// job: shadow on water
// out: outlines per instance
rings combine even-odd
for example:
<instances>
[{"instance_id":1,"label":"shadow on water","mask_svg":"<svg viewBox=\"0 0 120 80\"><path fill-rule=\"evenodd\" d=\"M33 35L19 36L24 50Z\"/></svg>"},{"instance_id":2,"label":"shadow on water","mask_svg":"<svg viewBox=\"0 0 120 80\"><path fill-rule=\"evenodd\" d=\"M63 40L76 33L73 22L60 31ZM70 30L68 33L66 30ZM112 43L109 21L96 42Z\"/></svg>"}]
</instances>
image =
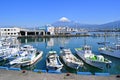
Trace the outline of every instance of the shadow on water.
<instances>
[{"instance_id":1,"label":"shadow on water","mask_svg":"<svg viewBox=\"0 0 120 80\"><path fill-rule=\"evenodd\" d=\"M84 67L82 72L92 72L90 73L95 74L95 72L102 72L104 70L100 69L99 69L88 64L84 63Z\"/></svg>"},{"instance_id":2,"label":"shadow on water","mask_svg":"<svg viewBox=\"0 0 120 80\"><path fill-rule=\"evenodd\" d=\"M4 66L9 67L8 63L10 62L7 60L3 60L1 61L0 62L0 66Z\"/></svg>"},{"instance_id":3,"label":"shadow on water","mask_svg":"<svg viewBox=\"0 0 120 80\"><path fill-rule=\"evenodd\" d=\"M112 61L110 69L106 70L110 73L113 74L120 74L120 59L118 58L113 57L111 56L103 55L104 57Z\"/></svg>"},{"instance_id":4,"label":"shadow on water","mask_svg":"<svg viewBox=\"0 0 120 80\"><path fill-rule=\"evenodd\" d=\"M29 66L21 67L22 70L26 70L33 71L35 69L35 65L31 65Z\"/></svg>"}]
</instances>

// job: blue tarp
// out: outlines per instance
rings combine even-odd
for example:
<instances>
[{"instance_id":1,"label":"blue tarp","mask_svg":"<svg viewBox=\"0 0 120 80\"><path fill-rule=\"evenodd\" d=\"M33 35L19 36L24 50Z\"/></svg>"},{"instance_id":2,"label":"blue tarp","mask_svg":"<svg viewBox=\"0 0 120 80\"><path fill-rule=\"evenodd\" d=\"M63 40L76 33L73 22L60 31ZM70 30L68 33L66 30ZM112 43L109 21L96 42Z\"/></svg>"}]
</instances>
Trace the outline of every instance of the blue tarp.
<instances>
[{"instance_id":1,"label":"blue tarp","mask_svg":"<svg viewBox=\"0 0 120 80\"><path fill-rule=\"evenodd\" d=\"M6 67L0 66L0 69L8 70L8 67Z\"/></svg>"},{"instance_id":2,"label":"blue tarp","mask_svg":"<svg viewBox=\"0 0 120 80\"><path fill-rule=\"evenodd\" d=\"M77 72L78 75L92 75L92 73L90 72Z\"/></svg>"},{"instance_id":3,"label":"blue tarp","mask_svg":"<svg viewBox=\"0 0 120 80\"><path fill-rule=\"evenodd\" d=\"M50 70L47 72L50 73L61 74L61 72L60 71Z\"/></svg>"},{"instance_id":4,"label":"blue tarp","mask_svg":"<svg viewBox=\"0 0 120 80\"><path fill-rule=\"evenodd\" d=\"M37 72L41 72L46 73L48 71L44 70L35 69L32 71Z\"/></svg>"},{"instance_id":5,"label":"blue tarp","mask_svg":"<svg viewBox=\"0 0 120 80\"><path fill-rule=\"evenodd\" d=\"M109 73L95 73L96 76L109 76L111 74Z\"/></svg>"},{"instance_id":6,"label":"blue tarp","mask_svg":"<svg viewBox=\"0 0 120 80\"><path fill-rule=\"evenodd\" d=\"M8 68L8 70L20 71L22 69L18 68Z\"/></svg>"}]
</instances>

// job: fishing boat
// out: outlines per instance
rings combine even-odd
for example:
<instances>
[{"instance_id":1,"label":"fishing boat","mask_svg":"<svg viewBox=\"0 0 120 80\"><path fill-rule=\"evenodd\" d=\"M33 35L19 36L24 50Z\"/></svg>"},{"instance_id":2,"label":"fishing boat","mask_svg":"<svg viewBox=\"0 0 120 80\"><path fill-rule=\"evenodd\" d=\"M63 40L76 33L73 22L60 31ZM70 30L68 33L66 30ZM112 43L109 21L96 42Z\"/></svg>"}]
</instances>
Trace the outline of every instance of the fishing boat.
<instances>
[{"instance_id":1,"label":"fishing boat","mask_svg":"<svg viewBox=\"0 0 120 80\"><path fill-rule=\"evenodd\" d=\"M103 45L110 44L110 42L98 42L99 45Z\"/></svg>"},{"instance_id":2,"label":"fishing boat","mask_svg":"<svg viewBox=\"0 0 120 80\"><path fill-rule=\"evenodd\" d=\"M48 72L50 70L61 71L61 70L63 66L63 65L59 59L59 56L58 56L56 51L49 51L47 57L46 61L46 65Z\"/></svg>"},{"instance_id":3,"label":"fishing boat","mask_svg":"<svg viewBox=\"0 0 120 80\"><path fill-rule=\"evenodd\" d=\"M10 60L10 65L18 64L22 66L22 67L34 64L34 63L42 57L43 51L38 51L34 48L32 47L34 46L26 45L23 47L22 48L23 51L18 52L19 56L15 59L11 61Z\"/></svg>"},{"instance_id":4,"label":"fishing boat","mask_svg":"<svg viewBox=\"0 0 120 80\"><path fill-rule=\"evenodd\" d=\"M120 44L116 44L113 46L108 46L100 47L99 50L100 53L106 55L118 58L120 58Z\"/></svg>"},{"instance_id":5,"label":"fishing boat","mask_svg":"<svg viewBox=\"0 0 120 80\"><path fill-rule=\"evenodd\" d=\"M4 49L0 49L0 61L3 61L4 59L5 56L6 58L6 50Z\"/></svg>"},{"instance_id":6,"label":"fishing boat","mask_svg":"<svg viewBox=\"0 0 120 80\"><path fill-rule=\"evenodd\" d=\"M18 53L20 50L20 49L19 45L11 45L7 48L6 49L7 52L5 58L4 56L4 60L10 60L8 61L15 59L17 56L18 58Z\"/></svg>"},{"instance_id":7,"label":"fishing boat","mask_svg":"<svg viewBox=\"0 0 120 80\"><path fill-rule=\"evenodd\" d=\"M18 53L21 51L18 45L11 45L8 47L4 47L0 48L0 56L1 60L6 60L10 61L14 59L20 55ZM23 51L22 50L22 52L23 52Z\"/></svg>"},{"instance_id":8,"label":"fishing boat","mask_svg":"<svg viewBox=\"0 0 120 80\"><path fill-rule=\"evenodd\" d=\"M108 68L108 65L109 67L112 62L109 60L105 58L101 55L96 55L92 52L91 47L91 46L86 45L80 48L75 48L76 54L86 63L92 66L96 67L100 69Z\"/></svg>"},{"instance_id":9,"label":"fishing boat","mask_svg":"<svg viewBox=\"0 0 120 80\"><path fill-rule=\"evenodd\" d=\"M102 47L98 48L99 52L102 54L110 56L117 58L120 58L120 38L118 36L116 40L115 38L116 42L110 45L106 45Z\"/></svg>"},{"instance_id":10,"label":"fishing boat","mask_svg":"<svg viewBox=\"0 0 120 80\"><path fill-rule=\"evenodd\" d=\"M10 59L10 58L13 58L13 56L16 56L19 50L19 45L16 37L14 38L13 37L6 37L0 40L0 61L2 61L2 60ZM14 58L15 58L15 57Z\"/></svg>"},{"instance_id":11,"label":"fishing boat","mask_svg":"<svg viewBox=\"0 0 120 80\"><path fill-rule=\"evenodd\" d=\"M110 43L107 39L107 32L105 32L104 35L104 41L100 41L96 43L98 43L98 45L103 45L110 44Z\"/></svg>"},{"instance_id":12,"label":"fishing boat","mask_svg":"<svg viewBox=\"0 0 120 80\"><path fill-rule=\"evenodd\" d=\"M83 63L82 60L77 59L72 53L70 49L61 49L60 54L60 56L64 63L69 67L73 69L77 69L76 70L80 68L81 67L83 67Z\"/></svg>"}]
</instances>

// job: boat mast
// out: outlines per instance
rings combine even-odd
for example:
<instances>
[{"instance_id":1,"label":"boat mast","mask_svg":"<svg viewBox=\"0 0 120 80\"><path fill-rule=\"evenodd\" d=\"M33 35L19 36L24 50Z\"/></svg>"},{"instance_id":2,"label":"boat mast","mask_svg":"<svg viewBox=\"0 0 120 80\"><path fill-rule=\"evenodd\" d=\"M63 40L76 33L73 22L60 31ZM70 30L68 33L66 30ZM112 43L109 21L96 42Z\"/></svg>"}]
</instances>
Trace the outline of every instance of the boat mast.
<instances>
[{"instance_id":1,"label":"boat mast","mask_svg":"<svg viewBox=\"0 0 120 80\"><path fill-rule=\"evenodd\" d=\"M104 37L104 44L105 42L104 46L106 47L106 36L107 34L105 30Z\"/></svg>"},{"instance_id":2,"label":"boat mast","mask_svg":"<svg viewBox=\"0 0 120 80\"><path fill-rule=\"evenodd\" d=\"M84 47L86 44L86 35L84 38Z\"/></svg>"}]
</instances>

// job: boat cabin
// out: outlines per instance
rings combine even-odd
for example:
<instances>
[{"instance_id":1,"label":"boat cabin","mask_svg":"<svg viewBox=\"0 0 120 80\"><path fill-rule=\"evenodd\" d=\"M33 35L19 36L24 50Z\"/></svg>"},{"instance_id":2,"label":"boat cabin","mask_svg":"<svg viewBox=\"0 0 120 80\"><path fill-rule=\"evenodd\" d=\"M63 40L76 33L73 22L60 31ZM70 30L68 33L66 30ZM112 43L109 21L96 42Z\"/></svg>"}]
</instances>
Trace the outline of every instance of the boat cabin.
<instances>
[{"instance_id":1,"label":"boat cabin","mask_svg":"<svg viewBox=\"0 0 120 80\"><path fill-rule=\"evenodd\" d=\"M120 50L120 44L117 44L116 47L117 50Z\"/></svg>"},{"instance_id":2,"label":"boat cabin","mask_svg":"<svg viewBox=\"0 0 120 80\"><path fill-rule=\"evenodd\" d=\"M71 53L70 49L63 49L63 53L66 55L72 54Z\"/></svg>"},{"instance_id":3,"label":"boat cabin","mask_svg":"<svg viewBox=\"0 0 120 80\"><path fill-rule=\"evenodd\" d=\"M85 52L86 53L92 53L91 47L86 45L83 47L83 49Z\"/></svg>"}]
</instances>

